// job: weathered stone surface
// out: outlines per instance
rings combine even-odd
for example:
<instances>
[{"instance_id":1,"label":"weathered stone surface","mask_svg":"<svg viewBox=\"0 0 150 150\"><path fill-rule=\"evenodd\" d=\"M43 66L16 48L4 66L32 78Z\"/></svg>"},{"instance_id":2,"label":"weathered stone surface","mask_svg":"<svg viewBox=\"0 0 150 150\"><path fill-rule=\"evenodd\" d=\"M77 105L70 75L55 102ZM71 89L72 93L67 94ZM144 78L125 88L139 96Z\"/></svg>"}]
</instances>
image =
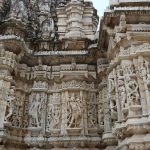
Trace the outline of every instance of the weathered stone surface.
<instances>
[{"instance_id":1,"label":"weathered stone surface","mask_svg":"<svg viewBox=\"0 0 150 150\"><path fill-rule=\"evenodd\" d=\"M120 1L111 0L108 8L101 22L100 31L97 32L98 21L99 19L91 1L75 0L16 0L11 1L7 0L3 0L0 4L1 9L0 16L0 150L46 150L50 149L55 150L149 150L150 144L150 136L149 132L150 114L150 48L149 1L141 0L118 0Z\"/></svg>"}]
</instances>

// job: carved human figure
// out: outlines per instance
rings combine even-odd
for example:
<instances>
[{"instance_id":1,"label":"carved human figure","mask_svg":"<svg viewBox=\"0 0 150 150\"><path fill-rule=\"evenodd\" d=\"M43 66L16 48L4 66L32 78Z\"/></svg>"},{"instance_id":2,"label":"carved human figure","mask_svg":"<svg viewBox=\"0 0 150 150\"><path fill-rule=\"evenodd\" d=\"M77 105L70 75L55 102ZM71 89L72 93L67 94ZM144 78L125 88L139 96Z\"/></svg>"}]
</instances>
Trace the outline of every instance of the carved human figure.
<instances>
[{"instance_id":1,"label":"carved human figure","mask_svg":"<svg viewBox=\"0 0 150 150\"><path fill-rule=\"evenodd\" d=\"M114 79L113 78L109 78L111 79L108 79L108 99L110 100L110 104L111 112L113 116L114 119L117 119L117 109L116 98L115 83Z\"/></svg>"},{"instance_id":2,"label":"carved human figure","mask_svg":"<svg viewBox=\"0 0 150 150\"><path fill-rule=\"evenodd\" d=\"M125 14L122 14L120 17L120 25L119 23L120 28L120 32L125 32L126 30L125 31L126 23L126 18Z\"/></svg>"},{"instance_id":3,"label":"carved human figure","mask_svg":"<svg viewBox=\"0 0 150 150\"><path fill-rule=\"evenodd\" d=\"M141 61L139 65L139 71L142 78L143 76L143 80L147 82L148 81L150 81L150 63L146 60L142 58L143 59L142 63Z\"/></svg>"},{"instance_id":4,"label":"carved human figure","mask_svg":"<svg viewBox=\"0 0 150 150\"><path fill-rule=\"evenodd\" d=\"M140 66L140 68L141 74L144 79L145 82L147 79L146 75L147 77L147 70L143 62L142 63Z\"/></svg>"},{"instance_id":5,"label":"carved human figure","mask_svg":"<svg viewBox=\"0 0 150 150\"><path fill-rule=\"evenodd\" d=\"M133 64L128 64L128 66L126 65L123 66L125 74L132 75L134 72L134 68Z\"/></svg>"},{"instance_id":6,"label":"carved human figure","mask_svg":"<svg viewBox=\"0 0 150 150\"><path fill-rule=\"evenodd\" d=\"M51 126L52 122L52 116L53 108L54 108L50 101L48 100L47 113L47 122L46 127L47 131L50 131L52 128L52 124Z\"/></svg>"},{"instance_id":7,"label":"carved human figure","mask_svg":"<svg viewBox=\"0 0 150 150\"><path fill-rule=\"evenodd\" d=\"M6 113L5 117L5 121L8 122L8 119L12 116L13 112L13 101L15 100L15 96L14 89L10 89L7 99Z\"/></svg>"},{"instance_id":8,"label":"carved human figure","mask_svg":"<svg viewBox=\"0 0 150 150\"><path fill-rule=\"evenodd\" d=\"M114 91L115 87L115 85L114 80L110 78L109 80L108 78L109 83L108 84L108 90L109 94Z\"/></svg>"},{"instance_id":9,"label":"carved human figure","mask_svg":"<svg viewBox=\"0 0 150 150\"><path fill-rule=\"evenodd\" d=\"M41 28L42 34L43 39L44 38L53 37L53 34L52 34L54 31L54 22L52 18L48 19L50 20L45 20L42 24L42 30Z\"/></svg>"},{"instance_id":10,"label":"carved human figure","mask_svg":"<svg viewBox=\"0 0 150 150\"><path fill-rule=\"evenodd\" d=\"M118 83L118 87L119 97L119 101L121 101L121 109L125 108L126 100L126 90L125 85L123 80L119 80Z\"/></svg>"},{"instance_id":11,"label":"carved human figure","mask_svg":"<svg viewBox=\"0 0 150 150\"><path fill-rule=\"evenodd\" d=\"M140 98L140 97L138 89L138 84L136 80L135 79L131 79L129 76L126 80L127 80L127 95L129 103L129 104L134 105L139 105L140 101L139 102Z\"/></svg>"},{"instance_id":12,"label":"carved human figure","mask_svg":"<svg viewBox=\"0 0 150 150\"><path fill-rule=\"evenodd\" d=\"M120 21L126 21L126 17L125 14L122 14L120 17Z\"/></svg>"},{"instance_id":13,"label":"carved human figure","mask_svg":"<svg viewBox=\"0 0 150 150\"><path fill-rule=\"evenodd\" d=\"M41 94L37 93L35 98L34 98L32 102L29 110L29 114L32 118L34 121L36 126L39 127L40 127L40 123L39 119L40 115L39 117L41 109L41 100L40 95Z\"/></svg>"},{"instance_id":14,"label":"carved human figure","mask_svg":"<svg viewBox=\"0 0 150 150\"><path fill-rule=\"evenodd\" d=\"M52 112L53 120L53 127L54 129L58 128L60 121L60 107L57 105L53 106L55 107L53 113Z\"/></svg>"},{"instance_id":15,"label":"carved human figure","mask_svg":"<svg viewBox=\"0 0 150 150\"><path fill-rule=\"evenodd\" d=\"M76 94L72 93L69 103L69 104L68 108L70 113L71 113L70 118L67 120L69 120L68 125L69 128L74 127L79 127L82 113L79 103L79 98L75 99L75 95Z\"/></svg>"},{"instance_id":16,"label":"carved human figure","mask_svg":"<svg viewBox=\"0 0 150 150\"><path fill-rule=\"evenodd\" d=\"M59 98L59 94L57 93L55 94L53 94L52 98L51 96L52 99L50 103L48 105L48 126L49 126L53 129L58 129L60 122L60 118L61 114L60 109L60 105L59 103L58 105ZM57 103L57 104L53 104L56 103Z\"/></svg>"}]
</instances>

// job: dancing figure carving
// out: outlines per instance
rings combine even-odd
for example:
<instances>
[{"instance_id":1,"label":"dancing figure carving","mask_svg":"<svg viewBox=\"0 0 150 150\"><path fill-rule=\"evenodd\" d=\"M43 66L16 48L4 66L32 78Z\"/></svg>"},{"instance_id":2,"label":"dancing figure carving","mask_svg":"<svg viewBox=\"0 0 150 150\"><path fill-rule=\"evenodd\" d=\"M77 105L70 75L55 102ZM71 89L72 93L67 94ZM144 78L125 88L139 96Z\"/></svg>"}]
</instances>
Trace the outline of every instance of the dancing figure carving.
<instances>
[{"instance_id":1,"label":"dancing figure carving","mask_svg":"<svg viewBox=\"0 0 150 150\"><path fill-rule=\"evenodd\" d=\"M69 102L68 109L69 114L68 117L68 127L70 128L74 127L72 128L76 128L80 126L81 119L82 113L81 108L79 102L79 98L75 98L75 94L73 92L72 94Z\"/></svg>"},{"instance_id":2,"label":"dancing figure carving","mask_svg":"<svg viewBox=\"0 0 150 150\"><path fill-rule=\"evenodd\" d=\"M34 98L32 102L29 110L29 114L33 120L33 122L34 126L39 127L40 127L40 119L41 105L41 100L40 95L38 92L35 98Z\"/></svg>"}]
</instances>

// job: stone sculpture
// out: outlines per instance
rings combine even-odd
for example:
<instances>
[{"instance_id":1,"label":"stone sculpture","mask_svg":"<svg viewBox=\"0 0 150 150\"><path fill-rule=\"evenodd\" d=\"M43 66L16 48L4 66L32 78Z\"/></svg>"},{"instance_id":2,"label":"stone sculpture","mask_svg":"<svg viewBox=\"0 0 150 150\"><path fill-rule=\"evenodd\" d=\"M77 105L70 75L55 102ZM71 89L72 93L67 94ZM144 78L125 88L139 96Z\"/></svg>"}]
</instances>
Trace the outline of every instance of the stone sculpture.
<instances>
[{"instance_id":1,"label":"stone sculpture","mask_svg":"<svg viewBox=\"0 0 150 150\"><path fill-rule=\"evenodd\" d=\"M41 112L41 98L39 93L37 93L35 97L34 96L31 104L31 105L29 109L29 114L31 117L32 122L33 126L38 127L40 127L40 122L41 116L40 118Z\"/></svg>"},{"instance_id":2,"label":"stone sculpture","mask_svg":"<svg viewBox=\"0 0 150 150\"><path fill-rule=\"evenodd\" d=\"M5 121L8 122L9 122L9 120L13 113L13 102L15 99L15 95L14 90L12 87L8 93L7 104L6 110Z\"/></svg>"},{"instance_id":3,"label":"stone sculpture","mask_svg":"<svg viewBox=\"0 0 150 150\"><path fill-rule=\"evenodd\" d=\"M72 93L70 99L68 99L68 128L76 128L80 127L82 112L80 104L80 100L79 97L76 98L74 93Z\"/></svg>"},{"instance_id":4,"label":"stone sculpture","mask_svg":"<svg viewBox=\"0 0 150 150\"><path fill-rule=\"evenodd\" d=\"M98 32L97 30L99 18L95 9L91 1L87 0L0 0L0 149L5 150L29 150L33 149L38 150L69 150L73 149L80 150L149 150L150 144L150 136L149 132L150 120L150 49L149 0L110 0L110 4L100 21L100 27Z\"/></svg>"},{"instance_id":5,"label":"stone sculpture","mask_svg":"<svg viewBox=\"0 0 150 150\"><path fill-rule=\"evenodd\" d=\"M42 38L45 38L54 37L54 32L53 34L54 30L54 22L52 18L48 20L45 20L42 24L42 30L41 28L42 32Z\"/></svg>"},{"instance_id":6,"label":"stone sculpture","mask_svg":"<svg viewBox=\"0 0 150 150\"><path fill-rule=\"evenodd\" d=\"M139 103L140 97L138 91L138 85L135 79L128 78L127 81L127 91L128 95L127 93L128 100L130 105L139 105L140 101Z\"/></svg>"}]
</instances>

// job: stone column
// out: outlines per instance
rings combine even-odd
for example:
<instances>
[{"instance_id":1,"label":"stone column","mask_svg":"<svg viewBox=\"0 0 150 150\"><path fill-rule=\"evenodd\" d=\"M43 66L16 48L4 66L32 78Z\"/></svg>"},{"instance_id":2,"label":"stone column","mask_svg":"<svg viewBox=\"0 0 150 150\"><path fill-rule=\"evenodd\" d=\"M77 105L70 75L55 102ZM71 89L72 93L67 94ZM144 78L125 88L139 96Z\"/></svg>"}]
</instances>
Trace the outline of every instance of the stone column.
<instances>
[{"instance_id":1,"label":"stone column","mask_svg":"<svg viewBox=\"0 0 150 150\"><path fill-rule=\"evenodd\" d=\"M67 136L67 130L66 132L67 124L67 105L66 101L68 100L66 100L68 96L68 91L63 91L62 94L62 117L61 130L61 135L65 136L66 134Z\"/></svg>"},{"instance_id":2,"label":"stone column","mask_svg":"<svg viewBox=\"0 0 150 150\"><path fill-rule=\"evenodd\" d=\"M45 81L38 80L34 81L29 98L29 105L28 103L29 111L29 119L28 134L25 138L25 142L29 145L34 145L35 147L40 146L42 146L44 142L44 138L43 135L45 134L46 126L46 121L47 99L47 89L48 91L47 82ZM34 137L34 138L31 137L35 136Z\"/></svg>"},{"instance_id":3,"label":"stone column","mask_svg":"<svg viewBox=\"0 0 150 150\"><path fill-rule=\"evenodd\" d=\"M12 85L13 81L13 77L11 75L12 71L16 68L16 55L11 52L5 51L5 50L2 43L0 43L0 113L1 111L0 116L0 128L3 128L4 126L4 119L6 123L9 120L5 120L5 115L8 115L8 119L10 119L11 115L12 115L10 111L14 108L11 108L14 106L10 105L12 106L7 106L9 105L8 102L10 99L10 103L12 104L11 97L9 100L9 98L10 94L9 96L10 89ZM8 111L6 110L9 109Z\"/></svg>"},{"instance_id":4,"label":"stone column","mask_svg":"<svg viewBox=\"0 0 150 150\"><path fill-rule=\"evenodd\" d=\"M115 146L117 143L115 138L112 133L112 122L111 117L110 106L110 102L106 93L108 93L107 84L107 82L103 82L106 83L101 85L103 94L102 99L103 103L104 115L104 132L102 137L104 145L105 145L106 149L107 150L114 150L116 146Z\"/></svg>"},{"instance_id":5,"label":"stone column","mask_svg":"<svg viewBox=\"0 0 150 150\"><path fill-rule=\"evenodd\" d=\"M25 105L28 105L28 114L29 118L28 123L29 124L27 130L28 131L25 138L25 143L32 147L32 146L39 147L39 146L42 147L44 143L45 140L44 135L46 134L47 124L47 117L48 105L47 107L48 101L48 81L49 75L48 73L49 67L45 65L42 65L42 62L40 58L39 59L39 65L34 67L32 67L32 70L30 69L27 76L32 77L28 79L33 81L34 82L30 82L30 85L31 89L29 89L29 102ZM30 76L31 74L32 71L32 76ZM34 81L32 80L33 78L34 80Z\"/></svg>"},{"instance_id":6,"label":"stone column","mask_svg":"<svg viewBox=\"0 0 150 150\"><path fill-rule=\"evenodd\" d=\"M137 76L137 80L139 85L139 89L141 97L141 101L142 111L143 116L146 116L148 112L147 106L147 104L149 109L150 105L149 98L150 100L149 90L148 90L146 82L144 80L144 76L142 79L139 72L140 71L139 68L142 63L143 66L143 58L142 56L138 56L138 59L134 59L134 63L135 69L138 75Z\"/></svg>"}]
</instances>

